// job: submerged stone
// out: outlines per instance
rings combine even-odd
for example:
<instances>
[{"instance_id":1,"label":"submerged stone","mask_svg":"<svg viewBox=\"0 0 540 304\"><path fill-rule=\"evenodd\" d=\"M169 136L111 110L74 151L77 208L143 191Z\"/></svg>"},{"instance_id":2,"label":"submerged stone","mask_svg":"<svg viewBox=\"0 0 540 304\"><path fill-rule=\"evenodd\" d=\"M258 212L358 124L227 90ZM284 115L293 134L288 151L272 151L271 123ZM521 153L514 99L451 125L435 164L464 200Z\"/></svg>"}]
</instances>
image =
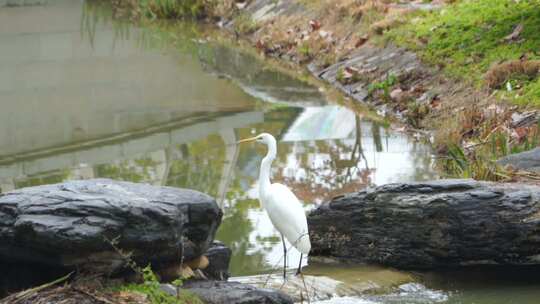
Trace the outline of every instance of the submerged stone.
<instances>
[{"instance_id":1,"label":"submerged stone","mask_svg":"<svg viewBox=\"0 0 540 304\"><path fill-rule=\"evenodd\" d=\"M211 281L187 281L182 287L182 289L187 289L198 296L207 304L251 304L255 303L260 304L292 304L293 300L288 296L280 291L276 290L255 287L250 285L244 284L237 282ZM172 295L176 295L176 288L170 285L164 284L162 289Z\"/></svg>"},{"instance_id":2,"label":"submerged stone","mask_svg":"<svg viewBox=\"0 0 540 304\"><path fill-rule=\"evenodd\" d=\"M277 289L292 297L295 303L307 302L308 297L311 302L317 302L329 300L335 297L360 297L366 294L378 294L390 292L396 286L407 283L414 283L416 279L412 275L392 269L375 266L367 266L319 263L310 258L309 265L303 269L303 276L295 275L294 269L289 272L285 283L281 273L256 275L232 278L232 280L259 287Z\"/></svg>"}]
</instances>

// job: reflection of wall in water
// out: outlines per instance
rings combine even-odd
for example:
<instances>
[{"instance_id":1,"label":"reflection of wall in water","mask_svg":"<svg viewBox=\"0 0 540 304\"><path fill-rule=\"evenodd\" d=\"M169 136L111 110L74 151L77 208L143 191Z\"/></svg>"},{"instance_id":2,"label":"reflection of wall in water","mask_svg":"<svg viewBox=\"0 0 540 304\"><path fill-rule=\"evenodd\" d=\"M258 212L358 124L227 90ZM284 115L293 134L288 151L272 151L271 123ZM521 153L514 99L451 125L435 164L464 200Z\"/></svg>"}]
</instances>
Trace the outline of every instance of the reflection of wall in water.
<instances>
[{"instance_id":1,"label":"reflection of wall in water","mask_svg":"<svg viewBox=\"0 0 540 304\"><path fill-rule=\"evenodd\" d=\"M106 176L121 179L140 181L160 185L165 185L171 163L180 158L181 154L171 152L180 145L197 141L206 138L212 134L217 134L223 138L222 142L231 145L237 140L232 130L263 121L263 114L259 112L243 112L245 113L230 114L200 122L184 127L163 132L159 132L106 145L87 146L81 145L78 150L49 155L44 155L38 158L18 161L0 167L0 191L6 191L20 187L48 183L59 182L67 178L74 179L83 179ZM235 165L235 149L225 148L221 145L214 148L224 148L226 164L219 164L220 168L211 168L221 175L227 174L231 166ZM227 184L218 187L219 192L223 192Z\"/></svg>"},{"instance_id":2,"label":"reflection of wall in water","mask_svg":"<svg viewBox=\"0 0 540 304\"><path fill-rule=\"evenodd\" d=\"M99 137L113 133L125 132L182 117L194 112L207 111L244 110L253 108L253 101L240 89L203 71L198 62L189 56L176 52L172 55L162 55L159 50L145 50L137 46L137 30L130 29L130 41L119 39L111 25L96 24L93 45L81 27L81 14L83 7L82 1L50 1L46 6L0 7L0 113L0 155L10 154Z\"/></svg>"}]
</instances>

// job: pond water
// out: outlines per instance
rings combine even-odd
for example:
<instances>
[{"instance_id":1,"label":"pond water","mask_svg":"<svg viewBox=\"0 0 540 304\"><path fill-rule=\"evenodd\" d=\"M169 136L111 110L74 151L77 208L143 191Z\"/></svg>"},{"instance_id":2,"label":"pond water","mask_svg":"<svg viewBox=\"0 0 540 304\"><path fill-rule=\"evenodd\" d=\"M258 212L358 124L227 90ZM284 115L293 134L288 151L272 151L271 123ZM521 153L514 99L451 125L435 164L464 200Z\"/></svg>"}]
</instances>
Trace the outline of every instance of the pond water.
<instances>
[{"instance_id":1,"label":"pond water","mask_svg":"<svg viewBox=\"0 0 540 304\"><path fill-rule=\"evenodd\" d=\"M259 163L266 151L255 144L240 146L234 144L237 140L262 132L273 133L278 140L278 155L273 167L273 180L285 183L293 189L308 210L339 194L390 182L422 180L438 177L432 166L432 153L428 147L403 133L391 129L381 119L369 120L367 113L358 113L328 100L322 89L299 80L262 62L254 56L205 40L206 30L191 24L165 24L144 28L138 28L125 23L111 21L111 10L105 5L80 1L0 1L0 21L0 191L73 179L85 179L101 177L200 190L214 196L224 211L224 219L216 237L232 248L231 272L235 277L276 272L280 266L282 254L280 238L257 201L257 180ZM540 279L518 275L519 284L498 272L477 274L474 281L461 273L411 274L378 267L344 267L310 263L305 269L306 274L328 276L344 282L359 282L390 287L375 295L335 298L332 303L540 303ZM299 259L298 252L291 250L289 259L294 267Z\"/></svg>"}]
</instances>

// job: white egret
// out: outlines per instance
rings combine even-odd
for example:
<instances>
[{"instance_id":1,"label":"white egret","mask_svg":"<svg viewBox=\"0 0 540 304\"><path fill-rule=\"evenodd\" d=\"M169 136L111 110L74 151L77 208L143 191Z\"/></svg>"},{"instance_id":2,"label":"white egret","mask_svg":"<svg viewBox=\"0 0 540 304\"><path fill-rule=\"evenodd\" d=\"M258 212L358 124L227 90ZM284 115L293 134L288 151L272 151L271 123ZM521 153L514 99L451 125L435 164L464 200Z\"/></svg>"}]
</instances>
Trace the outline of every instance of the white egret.
<instances>
[{"instance_id":1,"label":"white egret","mask_svg":"<svg viewBox=\"0 0 540 304\"><path fill-rule=\"evenodd\" d=\"M276 156L277 150L275 138L271 134L263 133L254 137L241 140L237 143L249 142L254 141L264 143L267 147L267 153L261 163L259 178L259 199L261 204L266 211L272 223L281 235L284 253L284 264L283 275L286 279L287 252L284 237L301 253L297 274L301 273L301 266L303 254L307 255L310 251L311 247L309 236L306 216L301 204L297 198L289 188L281 183L270 183L271 165Z\"/></svg>"}]
</instances>

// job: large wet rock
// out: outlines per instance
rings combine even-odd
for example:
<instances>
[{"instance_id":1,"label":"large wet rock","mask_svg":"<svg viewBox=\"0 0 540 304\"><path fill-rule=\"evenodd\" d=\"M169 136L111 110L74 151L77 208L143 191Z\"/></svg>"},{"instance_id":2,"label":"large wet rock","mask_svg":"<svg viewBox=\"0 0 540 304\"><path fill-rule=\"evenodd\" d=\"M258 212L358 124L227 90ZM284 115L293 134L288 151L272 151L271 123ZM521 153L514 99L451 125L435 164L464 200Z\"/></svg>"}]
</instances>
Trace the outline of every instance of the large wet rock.
<instances>
[{"instance_id":1,"label":"large wet rock","mask_svg":"<svg viewBox=\"0 0 540 304\"><path fill-rule=\"evenodd\" d=\"M506 156L497 161L500 165L509 166L515 169L524 170L532 172L540 173L540 147L531 150Z\"/></svg>"},{"instance_id":2,"label":"large wet rock","mask_svg":"<svg viewBox=\"0 0 540 304\"><path fill-rule=\"evenodd\" d=\"M383 264L400 268L430 268L493 264L498 265L521 265L540 264L540 187L518 184L501 184L468 180L442 180L427 182L390 184L336 198L313 211L308 218L312 248L310 256L323 256L365 263Z\"/></svg>"},{"instance_id":3,"label":"large wet rock","mask_svg":"<svg viewBox=\"0 0 540 304\"><path fill-rule=\"evenodd\" d=\"M58 184L26 188L11 192L0 194L0 263L31 263L56 267L87 269L99 272L113 272L120 269L125 265L126 257L140 265L146 265L151 263L153 267L178 261L183 255L185 262L198 257L206 251L213 240L217 228L221 221L222 213L214 199L207 195L190 190L114 181L106 179L75 181Z\"/></svg>"},{"instance_id":4,"label":"large wet rock","mask_svg":"<svg viewBox=\"0 0 540 304\"><path fill-rule=\"evenodd\" d=\"M211 281L188 281L181 288L187 289L201 298L206 304L293 304L292 299L287 295L277 290L260 288L237 282ZM170 285L162 285L163 290L173 295L176 295L176 289Z\"/></svg>"}]
</instances>

